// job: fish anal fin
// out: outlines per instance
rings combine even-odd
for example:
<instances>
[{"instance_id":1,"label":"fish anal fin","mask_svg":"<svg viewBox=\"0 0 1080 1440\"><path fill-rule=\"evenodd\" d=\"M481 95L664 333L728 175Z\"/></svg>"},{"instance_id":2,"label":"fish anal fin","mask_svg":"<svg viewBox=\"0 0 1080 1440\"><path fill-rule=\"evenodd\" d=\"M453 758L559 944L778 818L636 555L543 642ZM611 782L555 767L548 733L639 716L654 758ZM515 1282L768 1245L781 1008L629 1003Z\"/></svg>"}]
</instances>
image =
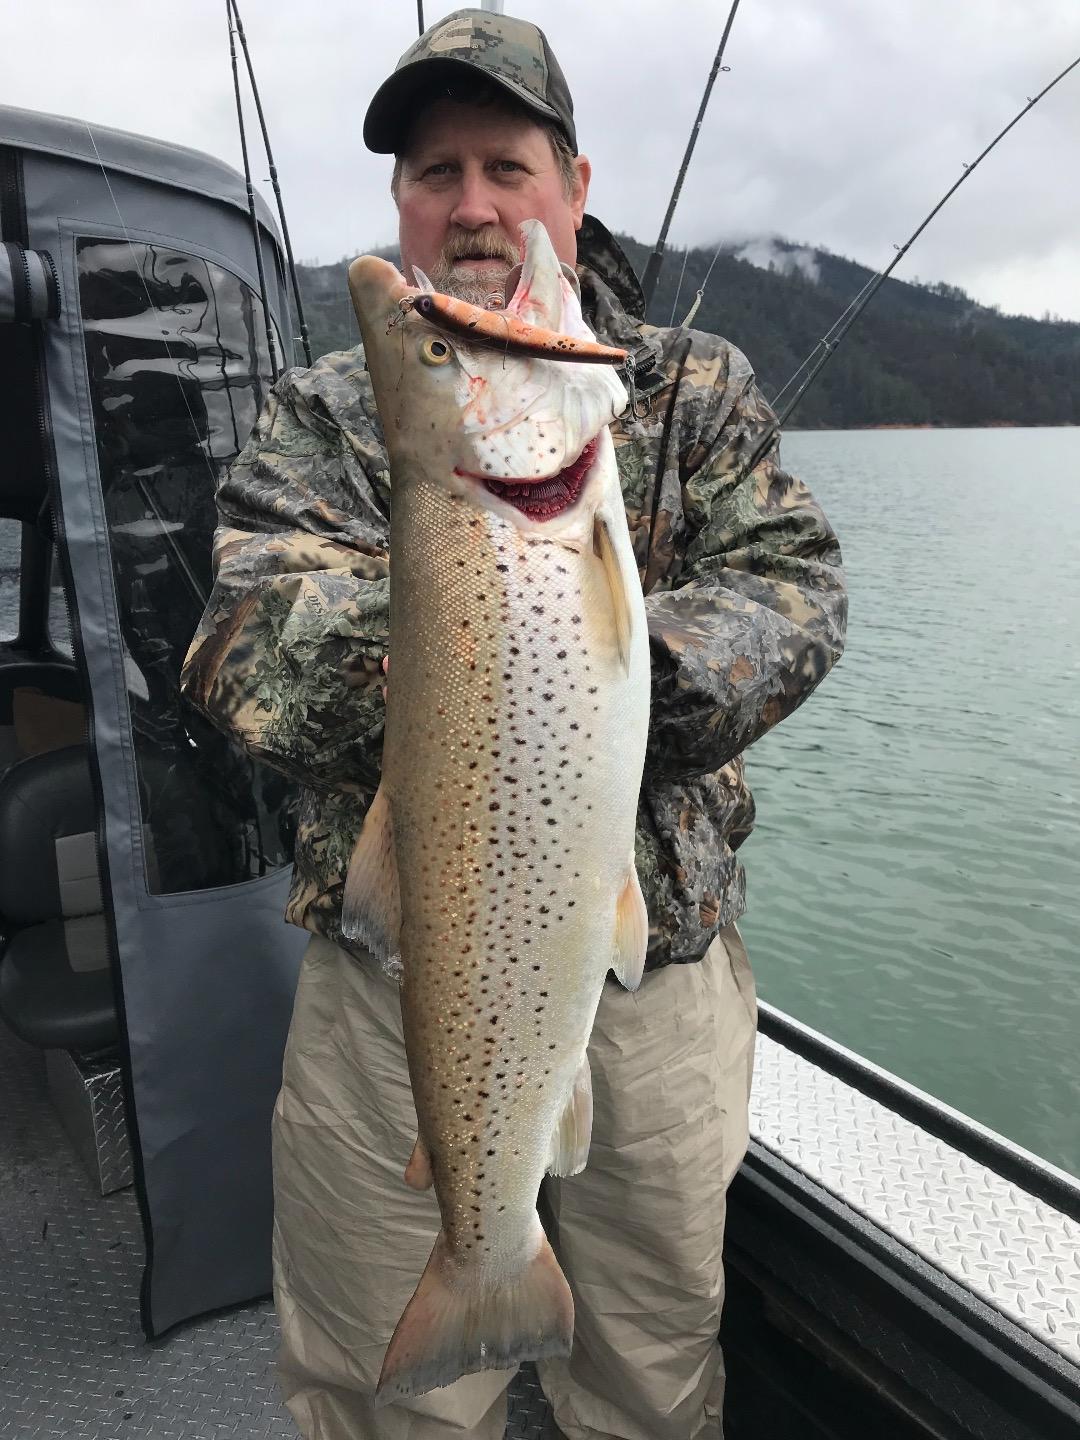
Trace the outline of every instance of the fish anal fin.
<instances>
[{"instance_id":1,"label":"fish anal fin","mask_svg":"<svg viewBox=\"0 0 1080 1440\"><path fill-rule=\"evenodd\" d=\"M567 1177L581 1172L587 1162L591 1139L593 1104L590 1066L587 1054L583 1059L564 1109L551 1140L551 1150L547 1172L558 1177Z\"/></svg>"},{"instance_id":2,"label":"fish anal fin","mask_svg":"<svg viewBox=\"0 0 1080 1440\"><path fill-rule=\"evenodd\" d=\"M628 877L617 902L615 930L611 968L626 990L635 991L641 983L648 944L648 915L635 864L631 862Z\"/></svg>"},{"instance_id":3,"label":"fish anal fin","mask_svg":"<svg viewBox=\"0 0 1080 1440\"><path fill-rule=\"evenodd\" d=\"M615 633L620 662L624 673L629 673L632 624L632 614L623 571L620 562L610 521L601 509L594 515L593 542L593 551L601 560L612 603Z\"/></svg>"},{"instance_id":4,"label":"fish anal fin","mask_svg":"<svg viewBox=\"0 0 1080 1440\"><path fill-rule=\"evenodd\" d=\"M384 789L380 786L368 810L350 860L344 888L341 923L342 934L348 940L360 941L382 962L387 963L397 959L400 950L401 904L390 804Z\"/></svg>"},{"instance_id":5,"label":"fish anal fin","mask_svg":"<svg viewBox=\"0 0 1080 1440\"><path fill-rule=\"evenodd\" d=\"M471 1272L454 1258L441 1231L416 1291L399 1321L385 1355L375 1397L378 1406L447 1385L464 1375L486 1369L515 1369L522 1361L569 1356L573 1336L574 1308L570 1289L537 1219L535 1253L521 1273L495 1287L472 1280Z\"/></svg>"},{"instance_id":6,"label":"fish anal fin","mask_svg":"<svg viewBox=\"0 0 1080 1440\"><path fill-rule=\"evenodd\" d=\"M422 1191L429 1189L435 1183L430 1156L421 1138L418 1135L404 1173L405 1183L415 1190Z\"/></svg>"}]
</instances>

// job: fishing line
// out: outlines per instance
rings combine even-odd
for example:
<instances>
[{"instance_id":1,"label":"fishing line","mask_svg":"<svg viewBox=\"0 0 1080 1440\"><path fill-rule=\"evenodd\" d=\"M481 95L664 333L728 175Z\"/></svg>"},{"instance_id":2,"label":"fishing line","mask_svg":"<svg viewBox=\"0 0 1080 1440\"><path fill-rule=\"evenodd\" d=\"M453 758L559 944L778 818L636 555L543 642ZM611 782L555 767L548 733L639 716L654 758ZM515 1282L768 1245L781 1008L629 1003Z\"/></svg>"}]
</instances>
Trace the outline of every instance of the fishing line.
<instances>
[{"instance_id":1,"label":"fishing line","mask_svg":"<svg viewBox=\"0 0 1080 1440\"><path fill-rule=\"evenodd\" d=\"M259 121L280 223L292 287L301 341L307 365L311 366L313 362L303 305L281 191L251 57L236 0L228 0L240 40ZM244 124L241 116L241 131Z\"/></svg>"},{"instance_id":2,"label":"fishing line","mask_svg":"<svg viewBox=\"0 0 1080 1440\"><path fill-rule=\"evenodd\" d=\"M240 90L236 48L236 32L234 27L231 0L226 0L226 5L231 61L249 214L252 232L270 363L272 382L276 383L280 373L278 365L262 255L261 238L255 203Z\"/></svg>"},{"instance_id":3,"label":"fishing line","mask_svg":"<svg viewBox=\"0 0 1080 1440\"><path fill-rule=\"evenodd\" d=\"M1080 63L1080 55L1033 97L1028 97L1026 104L969 165L965 162L961 175L934 206L904 243L894 246L896 253L889 265L868 281L777 394L771 402L774 406L809 367L809 372L776 421L777 429L783 424L835 352L838 346L867 305L921 234L957 190L1004 137L1042 98Z\"/></svg>"},{"instance_id":4,"label":"fishing line","mask_svg":"<svg viewBox=\"0 0 1080 1440\"><path fill-rule=\"evenodd\" d=\"M698 137L717 75L722 69L726 74L731 68L722 64L723 56L740 0L733 0L720 41L669 201L657 240L647 262L642 282L646 311L654 293L662 264L669 227L680 196L682 187Z\"/></svg>"},{"instance_id":5,"label":"fishing line","mask_svg":"<svg viewBox=\"0 0 1080 1440\"><path fill-rule=\"evenodd\" d=\"M669 328L674 327L675 323L675 316L685 276L689 253L689 248L684 251L684 256L669 321Z\"/></svg>"},{"instance_id":6,"label":"fishing line","mask_svg":"<svg viewBox=\"0 0 1080 1440\"><path fill-rule=\"evenodd\" d=\"M699 308L713 270L716 264L722 249L722 245L718 245L708 267L701 286L696 293L695 299L682 323L682 328L689 328Z\"/></svg>"}]
</instances>

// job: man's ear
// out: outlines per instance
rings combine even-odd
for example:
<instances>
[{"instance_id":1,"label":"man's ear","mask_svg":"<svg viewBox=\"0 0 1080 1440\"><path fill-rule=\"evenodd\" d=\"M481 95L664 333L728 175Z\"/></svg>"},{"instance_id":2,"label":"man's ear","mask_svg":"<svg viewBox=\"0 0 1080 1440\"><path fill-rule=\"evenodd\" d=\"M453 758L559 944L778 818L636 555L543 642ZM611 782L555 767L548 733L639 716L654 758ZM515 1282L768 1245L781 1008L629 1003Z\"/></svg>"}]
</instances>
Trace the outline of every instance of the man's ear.
<instances>
[{"instance_id":1,"label":"man's ear","mask_svg":"<svg viewBox=\"0 0 1080 1440\"><path fill-rule=\"evenodd\" d=\"M581 230L592 172L591 163L586 155L578 155L575 159L575 164L577 171L577 178L570 198L571 208L575 230Z\"/></svg>"}]
</instances>

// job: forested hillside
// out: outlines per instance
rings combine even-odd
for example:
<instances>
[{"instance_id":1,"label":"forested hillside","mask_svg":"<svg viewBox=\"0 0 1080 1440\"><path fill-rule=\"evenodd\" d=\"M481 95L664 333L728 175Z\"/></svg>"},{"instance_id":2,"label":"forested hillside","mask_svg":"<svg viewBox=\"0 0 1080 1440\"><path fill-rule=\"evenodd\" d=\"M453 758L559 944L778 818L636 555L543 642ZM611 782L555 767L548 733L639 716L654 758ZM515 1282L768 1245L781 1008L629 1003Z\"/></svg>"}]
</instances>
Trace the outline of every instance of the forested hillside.
<instances>
[{"instance_id":1,"label":"forested hillside","mask_svg":"<svg viewBox=\"0 0 1080 1440\"><path fill-rule=\"evenodd\" d=\"M1055 425L1080 423L1080 324L1006 315L976 303L955 287L887 281L787 423L790 428L838 428L883 425ZM724 335L750 356L767 396L773 396L872 276L868 268L829 253L770 239L724 250L717 259L694 326ZM359 336L347 292L344 260L332 266L297 266L315 354L355 344ZM669 251L649 318L662 325L684 317L714 255L710 249L688 251L679 299L675 302L685 252ZM648 249L630 237L618 237L641 274Z\"/></svg>"}]
</instances>

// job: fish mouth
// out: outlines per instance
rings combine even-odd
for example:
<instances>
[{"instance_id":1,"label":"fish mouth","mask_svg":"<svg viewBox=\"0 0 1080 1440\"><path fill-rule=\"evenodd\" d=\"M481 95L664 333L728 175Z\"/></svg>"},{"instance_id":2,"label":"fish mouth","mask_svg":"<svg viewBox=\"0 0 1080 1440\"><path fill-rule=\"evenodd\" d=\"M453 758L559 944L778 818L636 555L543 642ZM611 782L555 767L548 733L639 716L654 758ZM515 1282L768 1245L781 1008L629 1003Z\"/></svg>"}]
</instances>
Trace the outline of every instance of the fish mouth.
<instances>
[{"instance_id":1,"label":"fish mouth","mask_svg":"<svg viewBox=\"0 0 1080 1440\"><path fill-rule=\"evenodd\" d=\"M532 521L550 520L561 514L578 500L597 454L599 436L588 443L575 461L553 476L536 479L507 478L498 480L476 475L469 476L480 482L493 495L516 508Z\"/></svg>"}]
</instances>

